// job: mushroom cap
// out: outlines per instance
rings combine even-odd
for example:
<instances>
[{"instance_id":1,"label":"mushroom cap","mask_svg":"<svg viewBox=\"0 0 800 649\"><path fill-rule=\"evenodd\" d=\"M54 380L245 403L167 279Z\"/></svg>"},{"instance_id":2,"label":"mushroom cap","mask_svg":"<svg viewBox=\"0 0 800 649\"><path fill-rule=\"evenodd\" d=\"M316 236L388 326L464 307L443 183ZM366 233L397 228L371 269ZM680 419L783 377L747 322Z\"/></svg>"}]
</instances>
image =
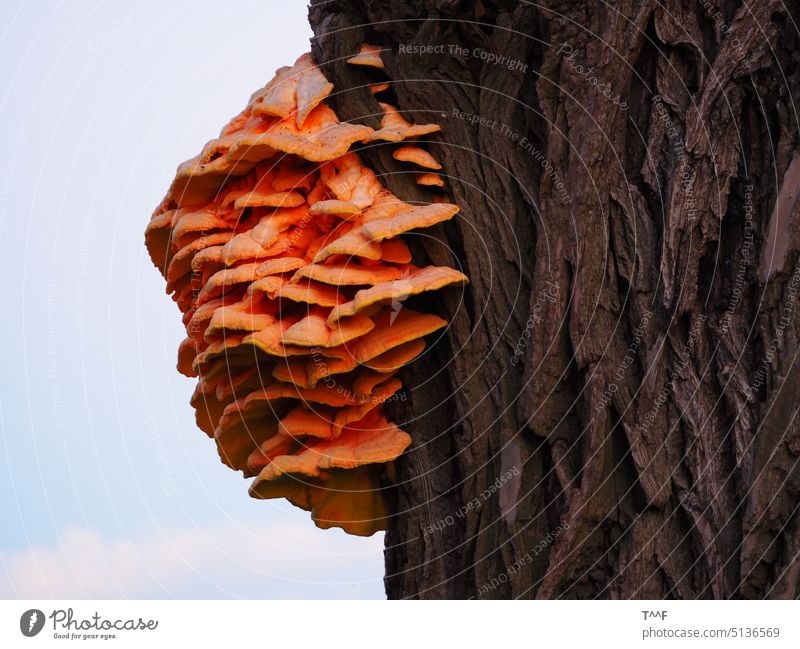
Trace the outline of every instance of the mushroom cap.
<instances>
[{"instance_id":1,"label":"mushroom cap","mask_svg":"<svg viewBox=\"0 0 800 649\"><path fill-rule=\"evenodd\" d=\"M190 241L171 256L165 277L168 283L168 287L178 285L179 281L192 271L192 260L202 252L210 248L215 249L219 246L225 244L233 235L229 232L218 232L205 236L201 236Z\"/></svg>"},{"instance_id":2,"label":"mushroom cap","mask_svg":"<svg viewBox=\"0 0 800 649\"><path fill-rule=\"evenodd\" d=\"M214 431L214 436L219 456L224 463L231 468L243 471L247 469L248 458L254 449L258 448L264 440L275 435L277 428L276 418L267 411L261 412L256 415L241 412L228 406L220 419L220 423ZM230 405L238 405L238 401Z\"/></svg>"},{"instance_id":3,"label":"mushroom cap","mask_svg":"<svg viewBox=\"0 0 800 649\"><path fill-rule=\"evenodd\" d=\"M364 363L398 346L432 333L445 326L447 322L438 316L416 312L409 309L403 309L398 313L384 312L376 322L373 330L358 339L351 347L353 355L359 363ZM394 314L394 320L389 327L389 319Z\"/></svg>"},{"instance_id":4,"label":"mushroom cap","mask_svg":"<svg viewBox=\"0 0 800 649\"><path fill-rule=\"evenodd\" d=\"M312 479L289 476L276 481L262 481L256 489L251 486L250 495L258 499L285 498L294 505L310 512L315 524L322 529L340 527L350 534L361 536L368 536L386 529L389 515L386 500L382 494L378 470L373 466L369 465L352 470L331 472L324 478Z\"/></svg>"},{"instance_id":5,"label":"mushroom cap","mask_svg":"<svg viewBox=\"0 0 800 649\"><path fill-rule=\"evenodd\" d=\"M297 257L282 257L268 260L259 265L256 271L257 277L260 277L294 271L302 267L307 263L304 259Z\"/></svg>"},{"instance_id":6,"label":"mushroom cap","mask_svg":"<svg viewBox=\"0 0 800 649\"><path fill-rule=\"evenodd\" d=\"M315 386L310 382L307 370L307 363L305 358L288 358L283 361L277 362L272 372L272 376L279 381L287 383L292 383L302 388L309 388Z\"/></svg>"},{"instance_id":7,"label":"mushroom cap","mask_svg":"<svg viewBox=\"0 0 800 649\"><path fill-rule=\"evenodd\" d=\"M402 383L399 379L390 378L376 387L370 395L364 398L362 402L357 405L343 408L336 413L331 429L334 436L338 436L347 426L351 426L355 430L360 428L357 422L361 422L366 416L385 402L402 388ZM370 430L368 425L366 430Z\"/></svg>"},{"instance_id":8,"label":"mushroom cap","mask_svg":"<svg viewBox=\"0 0 800 649\"><path fill-rule=\"evenodd\" d=\"M416 178L416 183L423 186L428 186L445 187L445 182L439 174L431 173L427 173L425 174L421 174Z\"/></svg>"},{"instance_id":9,"label":"mushroom cap","mask_svg":"<svg viewBox=\"0 0 800 649\"><path fill-rule=\"evenodd\" d=\"M295 302L317 305L325 307L333 307L345 301L339 294L337 287L312 281L285 282L275 293L275 297L291 300Z\"/></svg>"},{"instance_id":10,"label":"mushroom cap","mask_svg":"<svg viewBox=\"0 0 800 649\"><path fill-rule=\"evenodd\" d=\"M297 191L261 192L254 190L236 199L234 206L238 209L248 207L296 207L305 203L305 197Z\"/></svg>"},{"instance_id":11,"label":"mushroom cap","mask_svg":"<svg viewBox=\"0 0 800 649\"><path fill-rule=\"evenodd\" d=\"M382 374L394 372L418 357L424 351L426 344L423 338L419 338L396 346L381 354L363 362L364 366ZM361 389L368 387L369 383L363 383L358 386Z\"/></svg>"},{"instance_id":12,"label":"mushroom cap","mask_svg":"<svg viewBox=\"0 0 800 649\"><path fill-rule=\"evenodd\" d=\"M385 219L371 220L363 225L361 229L365 237L372 241L380 241L394 237L416 228L425 228L450 219L459 211L459 206L447 203L434 203L412 208Z\"/></svg>"},{"instance_id":13,"label":"mushroom cap","mask_svg":"<svg viewBox=\"0 0 800 649\"><path fill-rule=\"evenodd\" d=\"M216 309L206 330L206 338L215 333L228 330L249 332L258 331L272 324L276 321L272 314L258 313L246 303L240 303L235 305L223 306Z\"/></svg>"},{"instance_id":14,"label":"mushroom cap","mask_svg":"<svg viewBox=\"0 0 800 649\"><path fill-rule=\"evenodd\" d=\"M228 294L198 305L184 314L184 321L189 338L194 338L198 344L202 343L201 338L207 328L216 309L229 303L230 305L232 296ZM237 299L234 296L233 300Z\"/></svg>"},{"instance_id":15,"label":"mushroom cap","mask_svg":"<svg viewBox=\"0 0 800 649\"><path fill-rule=\"evenodd\" d=\"M218 229L230 229L230 223L220 213L214 205L207 208L196 210L181 209L177 211L173 218L173 223L171 235L172 240L178 241L187 234L204 233Z\"/></svg>"},{"instance_id":16,"label":"mushroom cap","mask_svg":"<svg viewBox=\"0 0 800 649\"><path fill-rule=\"evenodd\" d=\"M193 364L198 352L198 342L191 337L187 337L179 344L177 367L178 371L185 376L190 377L196 377L197 374L193 367Z\"/></svg>"},{"instance_id":17,"label":"mushroom cap","mask_svg":"<svg viewBox=\"0 0 800 649\"><path fill-rule=\"evenodd\" d=\"M408 139L415 139L428 134L440 131L441 129L438 125L434 124L416 125L412 124L405 119L395 107L379 101L379 105L384 112L381 122L381 129L377 130L366 136L365 141L369 142L377 140L383 140L391 142L399 142Z\"/></svg>"},{"instance_id":18,"label":"mushroom cap","mask_svg":"<svg viewBox=\"0 0 800 649\"><path fill-rule=\"evenodd\" d=\"M252 283L264 275L260 270L262 264L255 262L256 263L243 264L235 267L222 269L213 274L208 278L197 296L197 304L202 305L217 296L224 293L229 292L235 287L242 285Z\"/></svg>"},{"instance_id":19,"label":"mushroom cap","mask_svg":"<svg viewBox=\"0 0 800 649\"><path fill-rule=\"evenodd\" d=\"M404 145L394 150L392 155L394 159L405 162L409 162L428 169L438 170L442 168L432 155L425 150L419 147L410 145Z\"/></svg>"},{"instance_id":20,"label":"mushroom cap","mask_svg":"<svg viewBox=\"0 0 800 649\"><path fill-rule=\"evenodd\" d=\"M361 209L358 205L349 201L345 201L333 199L317 201L309 207L309 214L313 215L322 214L332 214L346 218L360 213Z\"/></svg>"},{"instance_id":21,"label":"mushroom cap","mask_svg":"<svg viewBox=\"0 0 800 649\"><path fill-rule=\"evenodd\" d=\"M368 397L373 391L376 386L386 380L387 374L369 369L360 373L353 383L353 389L355 393L359 398Z\"/></svg>"},{"instance_id":22,"label":"mushroom cap","mask_svg":"<svg viewBox=\"0 0 800 649\"><path fill-rule=\"evenodd\" d=\"M321 311L314 311L285 331L283 338L284 344L306 347L335 347L361 337L373 329L375 325L371 319L362 315L341 319L332 326L328 324L326 314Z\"/></svg>"},{"instance_id":23,"label":"mushroom cap","mask_svg":"<svg viewBox=\"0 0 800 649\"><path fill-rule=\"evenodd\" d=\"M392 266L385 266L374 268L368 268L362 267L355 263L340 263L338 264L310 264L298 270L293 279L296 280L303 277L327 284L339 286L360 285L371 285L399 278L403 272L400 268Z\"/></svg>"},{"instance_id":24,"label":"mushroom cap","mask_svg":"<svg viewBox=\"0 0 800 649\"><path fill-rule=\"evenodd\" d=\"M306 372L310 386L315 386L319 381L337 374L342 374L350 372L358 366L356 359L350 353L346 353L340 358L314 358L308 363ZM339 348L346 350L346 344Z\"/></svg>"},{"instance_id":25,"label":"mushroom cap","mask_svg":"<svg viewBox=\"0 0 800 649\"><path fill-rule=\"evenodd\" d=\"M227 380L222 380L216 383L215 392L216 397L220 402L231 401L241 398L247 394L252 390L262 388L264 383L268 376L261 374L261 368L257 366L240 371L235 370L227 372Z\"/></svg>"},{"instance_id":26,"label":"mushroom cap","mask_svg":"<svg viewBox=\"0 0 800 649\"><path fill-rule=\"evenodd\" d=\"M334 386L324 385L319 385L312 388L300 388L292 384L275 383L264 389L252 392L245 399L245 407L252 407L262 402L272 402L284 399L295 399L304 404L315 403L340 408L358 403L358 400L354 393L338 389Z\"/></svg>"},{"instance_id":27,"label":"mushroom cap","mask_svg":"<svg viewBox=\"0 0 800 649\"><path fill-rule=\"evenodd\" d=\"M407 265L412 261L412 256L407 244L401 239L398 238L385 240L381 242L381 259L385 262Z\"/></svg>"},{"instance_id":28,"label":"mushroom cap","mask_svg":"<svg viewBox=\"0 0 800 649\"><path fill-rule=\"evenodd\" d=\"M390 300L395 301L401 301L423 292L437 290L449 285L468 282L467 278L463 273L448 267L428 266L395 280L376 284L369 288L359 290L351 301L340 304L331 310L328 320L329 324L334 324L341 318L350 317L360 313L372 305Z\"/></svg>"},{"instance_id":29,"label":"mushroom cap","mask_svg":"<svg viewBox=\"0 0 800 649\"><path fill-rule=\"evenodd\" d=\"M307 115L302 128L298 127L295 121L286 119L276 123L249 145L252 147L256 145L299 156L309 161L320 162L343 156L353 144L370 136L374 131L367 126L339 122L333 110L324 104L319 104Z\"/></svg>"},{"instance_id":30,"label":"mushroom cap","mask_svg":"<svg viewBox=\"0 0 800 649\"><path fill-rule=\"evenodd\" d=\"M231 400L220 400L213 391L210 392L201 390L201 383L198 383L194 391L190 400L190 404L195 410L195 420L198 427L210 437L214 438L214 432L223 413L224 409Z\"/></svg>"},{"instance_id":31,"label":"mushroom cap","mask_svg":"<svg viewBox=\"0 0 800 649\"><path fill-rule=\"evenodd\" d=\"M311 437L328 439L334 436L332 419L330 413L326 413L327 417L318 410L310 410L304 407L298 407L293 409L281 419L278 425L278 434L294 438Z\"/></svg>"},{"instance_id":32,"label":"mushroom cap","mask_svg":"<svg viewBox=\"0 0 800 649\"><path fill-rule=\"evenodd\" d=\"M273 79L260 91L256 94L255 101L251 101L253 114L264 115L286 118L296 109L298 74L294 67L285 66L278 69Z\"/></svg>"},{"instance_id":33,"label":"mushroom cap","mask_svg":"<svg viewBox=\"0 0 800 649\"><path fill-rule=\"evenodd\" d=\"M262 244L255 240L248 231L235 236L223 246L222 254L224 263L228 266L232 266L237 263L243 261L256 261L268 257L267 251ZM277 239L277 232L275 236Z\"/></svg>"},{"instance_id":34,"label":"mushroom cap","mask_svg":"<svg viewBox=\"0 0 800 649\"><path fill-rule=\"evenodd\" d=\"M370 92L373 94L377 94L386 90L390 88L390 82L380 82L382 83L377 83L369 85Z\"/></svg>"},{"instance_id":35,"label":"mushroom cap","mask_svg":"<svg viewBox=\"0 0 800 649\"><path fill-rule=\"evenodd\" d=\"M242 347L251 346L270 356L285 357L309 354L308 349L304 346L297 346L285 344L283 338L285 331L291 327L295 322L293 319L285 318L276 321L268 326L243 338L242 343Z\"/></svg>"},{"instance_id":36,"label":"mushroom cap","mask_svg":"<svg viewBox=\"0 0 800 649\"><path fill-rule=\"evenodd\" d=\"M345 427L337 438L310 443L294 455L278 456L261 471L251 487L251 495L258 497L260 483L276 480L287 474L296 474L311 477L320 477L327 471L333 469L351 469L368 464L388 462L397 458L411 442L410 436L381 416L370 428L359 429L351 427Z\"/></svg>"},{"instance_id":37,"label":"mushroom cap","mask_svg":"<svg viewBox=\"0 0 800 649\"><path fill-rule=\"evenodd\" d=\"M292 163L296 161L283 158L276 164L269 162L267 168L268 172L273 172L272 181L272 189L277 192L288 191L297 191L310 192L313 186L313 181L314 175L312 170L308 168L303 164L294 167Z\"/></svg>"},{"instance_id":38,"label":"mushroom cap","mask_svg":"<svg viewBox=\"0 0 800 649\"><path fill-rule=\"evenodd\" d=\"M371 67L379 69L383 69L384 65L380 55L381 50L379 46L372 45L365 43L360 46L359 54L356 55L347 59L346 62L353 65L357 65Z\"/></svg>"},{"instance_id":39,"label":"mushroom cap","mask_svg":"<svg viewBox=\"0 0 800 649\"><path fill-rule=\"evenodd\" d=\"M360 209L371 206L377 197L384 191L373 171L363 165L357 155L350 153L340 158L332 161L322 167L320 177L337 199L342 201L355 203Z\"/></svg>"},{"instance_id":40,"label":"mushroom cap","mask_svg":"<svg viewBox=\"0 0 800 649\"><path fill-rule=\"evenodd\" d=\"M211 269L221 270L224 266L223 255L223 245L215 245L198 251L193 257L191 263L191 272L207 278L206 271L213 272ZM226 232L226 237L225 244L233 236L231 232Z\"/></svg>"},{"instance_id":41,"label":"mushroom cap","mask_svg":"<svg viewBox=\"0 0 800 649\"><path fill-rule=\"evenodd\" d=\"M297 63L303 62L306 66L300 74L296 85L297 105L296 124L298 128L302 128L309 115L330 93L333 89L333 84L328 81L319 69L313 63L309 54L304 54Z\"/></svg>"},{"instance_id":42,"label":"mushroom cap","mask_svg":"<svg viewBox=\"0 0 800 649\"><path fill-rule=\"evenodd\" d=\"M172 255L171 246L171 230L177 210L165 208L169 201L164 200L154 212L145 230L145 245L152 262L164 277Z\"/></svg>"},{"instance_id":43,"label":"mushroom cap","mask_svg":"<svg viewBox=\"0 0 800 649\"><path fill-rule=\"evenodd\" d=\"M221 340L212 342L201 352L196 355L193 364L193 370L198 374L203 374L207 365L220 358L230 359L234 354L237 356L242 353L238 348L241 346L242 340L246 337L242 334L228 334Z\"/></svg>"},{"instance_id":44,"label":"mushroom cap","mask_svg":"<svg viewBox=\"0 0 800 649\"><path fill-rule=\"evenodd\" d=\"M286 275L271 275L254 281L248 288L248 293L253 294L263 293L269 298L274 299L285 283L289 281Z\"/></svg>"},{"instance_id":45,"label":"mushroom cap","mask_svg":"<svg viewBox=\"0 0 800 649\"><path fill-rule=\"evenodd\" d=\"M184 208L200 204L214 197L226 179L232 177L248 173L254 166L252 162L231 161L224 154L215 159L216 151L199 155L181 164L178 168L176 177L170 187L167 197L180 208ZM270 157L276 153L271 151L263 157ZM220 145L219 149L224 151L227 147ZM203 163L204 159L211 160Z\"/></svg>"},{"instance_id":46,"label":"mushroom cap","mask_svg":"<svg viewBox=\"0 0 800 649\"><path fill-rule=\"evenodd\" d=\"M366 238L362 233L360 228L356 227L345 234L328 243L316 253L313 259L314 263L320 263L334 255L344 255L349 258L356 257L360 257L372 260L379 260L382 256L382 249L380 245Z\"/></svg>"},{"instance_id":47,"label":"mushroom cap","mask_svg":"<svg viewBox=\"0 0 800 649\"><path fill-rule=\"evenodd\" d=\"M276 434L266 440L259 446L251 452L247 459L247 469L246 473L249 475L257 475L264 466L271 462L274 457L291 453L297 442L292 438Z\"/></svg>"}]
</instances>

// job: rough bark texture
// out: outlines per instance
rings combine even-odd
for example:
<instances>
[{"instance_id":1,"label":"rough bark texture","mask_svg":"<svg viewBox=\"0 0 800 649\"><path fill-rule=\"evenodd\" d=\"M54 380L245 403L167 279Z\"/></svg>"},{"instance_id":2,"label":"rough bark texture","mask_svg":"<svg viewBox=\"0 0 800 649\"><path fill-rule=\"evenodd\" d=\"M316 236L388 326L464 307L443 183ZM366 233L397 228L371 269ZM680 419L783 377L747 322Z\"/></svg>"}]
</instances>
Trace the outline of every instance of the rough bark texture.
<instances>
[{"instance_id":1,"label":"rough bark texture","mask_svg":"<svg viewBox=\"0 0 800 649\"><path fill-rule=\"evenodd\" d=\"M416 252L435 261L451 255L472 280L464 295L454 290L433 306L454 323L429 354L405 373L409 397L394 414L416 441L396 465L396 512L386 537L386 589L389 597L687 598L800 597L800 459L798 342L800 330L798 94L800 8L774 0L558 1L528 2L429 0L312 2L313 52L336 87L335 108L344 119L375 125L380 110L364 85L364 72L344 63L364 40L381 46L396 105L416 122L437 121L444 129L430 147L448 175L448 193L463 212ZM362 151L389 187L406 200L430 200L381 146ZM444 51L412 55L405 47L443 44ZM480 52L509 57L515 65L489 62ZM483 125L462 117L462 112L485 117Z\"/></svg>"}]
</instances>

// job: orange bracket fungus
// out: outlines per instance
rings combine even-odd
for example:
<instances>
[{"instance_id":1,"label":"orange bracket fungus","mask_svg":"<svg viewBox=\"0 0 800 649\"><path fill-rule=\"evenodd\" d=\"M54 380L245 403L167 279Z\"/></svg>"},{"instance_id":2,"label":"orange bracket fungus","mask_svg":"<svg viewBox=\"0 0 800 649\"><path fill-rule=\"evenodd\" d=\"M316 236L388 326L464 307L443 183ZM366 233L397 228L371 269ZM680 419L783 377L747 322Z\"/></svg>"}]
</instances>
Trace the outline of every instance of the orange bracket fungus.
<instances>
[{"instance_id":1,"label":"orange bracket fungus","mask_svg":"<svg viewBox=\"0 0 800 649\"><path fill-rule=\"evenodd\" d=\"M307 54L290 67L282 68L196 157L180 165L174 180L146 229L146 246L182 314L187 336L178 349L178 371L199 380L191 400L198 426L214 440L223 463L253 479L249 494L256 498L284 498L310 512L318 527L339 526L351 534L368 535L385 528L388 514L380 471L409 447L411 436L387 419L383 404L403 389L397 371L424 352L425 336L447 325L441 317L395 306L407 297L468 281L462 273L449 267L415 267L404 234L453 218L459 207L441 201L421 206L405 203L385 189L352 148L359 143L415 141L396 150L394 158L420 167L423 184L440 184L437 161L420 146L419 137L440 130L436 124L416 125L408 122L397 109L385 103L381 129L341 122L325 100L334 89ZM381 69L378 48L365 44L349 63Z\"/></svg>"}]
</instances>

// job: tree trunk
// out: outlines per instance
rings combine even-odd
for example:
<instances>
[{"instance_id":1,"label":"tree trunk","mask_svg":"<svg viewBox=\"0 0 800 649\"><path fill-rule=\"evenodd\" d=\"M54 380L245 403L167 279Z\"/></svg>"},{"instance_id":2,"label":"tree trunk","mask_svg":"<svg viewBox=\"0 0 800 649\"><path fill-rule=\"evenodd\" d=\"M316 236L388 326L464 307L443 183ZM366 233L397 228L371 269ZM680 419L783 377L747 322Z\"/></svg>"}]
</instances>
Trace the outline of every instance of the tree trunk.
<instances>
[{"instance_id":1,"label":"tree trunk","mask_svg":"<svg viewBox=\"0 0 800 649\"><path fill-rule=\"evenodd\" d=\"M439 122L443 133L431 138L430 150L443 166L450 198L463 210L415 252L420 259L451 260L471 278L470 286L427 305L453 322L431 351L404 373L408 397L392 414L415 442L395 466L395 512L386 536L386 591L390 598L797 598L800 594L800 432L798 428L800 304L800 161L797 111L800 7L775 0L558 1L328 0L312 2L313 53L336 88L335 107L341 118L376 126L381 110L364 84L364 70L345 63L363 41L379 45L396 104L413 122ZM408 201L431 199L381 145L360 152L394 192ZM411 46L441 46L426 53Z\"/></svg>"}]
</instances>

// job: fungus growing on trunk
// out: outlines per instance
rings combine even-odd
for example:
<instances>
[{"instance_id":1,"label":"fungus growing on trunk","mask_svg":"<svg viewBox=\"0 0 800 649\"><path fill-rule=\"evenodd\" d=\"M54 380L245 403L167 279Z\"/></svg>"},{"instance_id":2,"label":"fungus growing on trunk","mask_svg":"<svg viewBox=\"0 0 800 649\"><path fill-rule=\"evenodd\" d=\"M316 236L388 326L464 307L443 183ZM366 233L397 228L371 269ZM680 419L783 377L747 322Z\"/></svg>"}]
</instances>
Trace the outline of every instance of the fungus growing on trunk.
<instances>
[{"instance_id":1,"label":"fungus growing on trunk","mask_svg":"<svg viewBox=\"0 0 800 649\"><path fill-rule=\"evenodd\" d=\"M380 48L377 46L364 43L360 48L360 52L356 55L347 59L347 63L354 65L359 65L369 67L373 67L379 69L383 69L384 65L382 60L380 57Z\"/></svg>"},{"instance_id":2,"label":"fungus growing on trunk","mask_svg":"<svg viewBox=\"0 0 800 649\"><path fill-rule=\"evenodd\" d=\"M438 170L442 168L432 155L420 147L407 145L399 147L393 152L393 156L396 160L413 163L427 169Z\"/></svg>"},{"instance_id":3,"label":"fungus growing on trunk","mask_svg":"<svg viewBox=\"0 0 800 649\"><path fill-rule=\"evenodd\" d=\"M283 68L197 157L179 166L176 177L146 229L145 241L152 260L167 280L167 289L180 308L188 336L178 349L178 371L199 380L191 401L198 426L215 440L222 462L254 479L249 492L254 498L285 498L310 512L319 527L338 526L353 534L368 535L385 528L388 512L382 482L382 467L399 456L412 441L408 434L386 418L383 405L403 388L396 371L425 351L425 336L447 325L439 316L396 307L399 301L420 293L466 283L467 277L451 267L416 267L403 234L451 219L459 207L442 202L416 206L405 203L386 190L350 147L376 140L398 142L440 130L436 124L412 125L387 103L380 130L340 122L325 100L334 88L306 54L290 68ZM431 169L441 168L428 153L416 145L400 147L394 157ZM377 49L367 45L349 63L382 68Z\"/></svg>"}]
</instances>

